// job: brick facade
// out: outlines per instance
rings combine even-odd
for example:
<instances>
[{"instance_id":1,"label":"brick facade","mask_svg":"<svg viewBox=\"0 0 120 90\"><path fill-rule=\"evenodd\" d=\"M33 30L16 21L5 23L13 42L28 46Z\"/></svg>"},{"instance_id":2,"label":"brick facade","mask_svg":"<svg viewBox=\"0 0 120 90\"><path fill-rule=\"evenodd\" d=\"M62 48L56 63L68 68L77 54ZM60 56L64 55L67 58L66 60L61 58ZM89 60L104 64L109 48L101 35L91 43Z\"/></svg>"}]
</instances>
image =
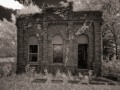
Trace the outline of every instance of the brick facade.
<instances>
[{"instance_id":1,"label":"brick facade","mask_svg":"<svg viewBox=\"0 0 120 90\"><path fill-rule=\"evenodd\" d=\"M58 69L62 70L60 71L71 70L72 72L76 72L79 70L78 67L78 46L80 35L86 35L88 38L88 51L87 49L88 55L88 63L87 61L88 66L87 70L93 69L94 72L97 76L98 74L100 75L101 66L102 54L102 36L101 29L102 17L102 13L99 11L85 11L73 12L71 9L73 8L69 6L69 8L60 8L62 7L56 8L45 8L41 14L34 14L26 15L22 15L17 18L17 26L18 30L17 31L17 44L18 42L17 51L17 71L20 72L24 72L25 68L26 65L29 64L36 67L36 68L38 72L43 70L46 68L51 72L53 72ZM63 41L63 63L53 63L53 51L52 40L55 35L59 35L62 37ZM28 38L32 36L36 36L38 40L39 46L39 51L38 62L34 63L30 63L29 61L28 54ZM82 33L83 34L75 35L75 34L79 29L86 21L89 26L89 29ZM70 48L69 49L69 52L67 53L66 47ZM68 55L68 59L66 64L66 55ZM58 11L61 10L62 14L61 15Z\"/></svg>"}]
</instances>

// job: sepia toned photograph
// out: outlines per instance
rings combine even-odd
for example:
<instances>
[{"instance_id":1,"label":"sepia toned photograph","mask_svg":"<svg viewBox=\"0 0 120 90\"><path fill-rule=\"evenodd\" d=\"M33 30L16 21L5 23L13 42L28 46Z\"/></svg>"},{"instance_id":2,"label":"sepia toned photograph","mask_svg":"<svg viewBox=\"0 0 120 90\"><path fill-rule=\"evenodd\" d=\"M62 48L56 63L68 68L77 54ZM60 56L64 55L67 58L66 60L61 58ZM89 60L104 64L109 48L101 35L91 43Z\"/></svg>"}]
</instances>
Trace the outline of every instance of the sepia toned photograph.
<instances>
[{"instance_id":1,"label":"sepia toned photograph","mask_svg":"<svg viewBox=\"0 0 120 90\"><path fill-rule=\"evenodd\" d=\"M120 90L120 0L0 0L0 90Z\"/></svg>"}]
</instances>

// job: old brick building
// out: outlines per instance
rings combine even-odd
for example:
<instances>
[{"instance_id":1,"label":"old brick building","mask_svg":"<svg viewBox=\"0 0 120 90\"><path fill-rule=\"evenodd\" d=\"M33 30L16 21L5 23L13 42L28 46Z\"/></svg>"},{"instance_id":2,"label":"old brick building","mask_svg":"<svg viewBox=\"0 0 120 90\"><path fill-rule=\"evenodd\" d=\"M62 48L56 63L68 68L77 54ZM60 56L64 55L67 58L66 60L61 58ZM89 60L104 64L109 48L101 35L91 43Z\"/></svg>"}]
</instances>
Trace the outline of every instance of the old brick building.
<instances>
[{"instance_id":1,"label":"old brick building","mask_svg":"<svg viewBox=\"0 0 120 90\"><path fill-rule=\"evenodd\" d=\"M94 74L100 74L102 55L102 37L101 33L102 13L99 11L82 11L76 12L72 11L72 6L71 4L67 7L44 7L42 13L31 14L27 15L22 15L17 18L17 29L18 27L17 34L18 45L17 48L17 70L18 72L22 72L25 70L25 66L28 64L32 65L30 66L35 66L37 71L41 71L46 68L51 72L53 72L59 69L62 71L67 70L65 69L70 70L73 72L77 72L83 70L89 70L94 69L92 70L96 73Z\"/></svg>"}]
</instances>

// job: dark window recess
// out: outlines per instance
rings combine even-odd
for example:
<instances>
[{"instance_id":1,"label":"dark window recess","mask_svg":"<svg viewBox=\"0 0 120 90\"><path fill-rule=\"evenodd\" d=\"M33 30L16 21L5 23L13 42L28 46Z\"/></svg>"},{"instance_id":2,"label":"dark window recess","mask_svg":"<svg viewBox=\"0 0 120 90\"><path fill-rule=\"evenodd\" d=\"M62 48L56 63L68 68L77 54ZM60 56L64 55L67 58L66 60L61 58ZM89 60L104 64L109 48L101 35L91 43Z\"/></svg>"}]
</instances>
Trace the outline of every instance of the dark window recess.
<instances>
[{"instance_id":1,"label":"dark window recess","mask_svg":"<svg viewBox=\"0 0 120 90\"><path fill-rule=\"evenodd\" d=\"M78 68L81 69L87 69L87 51L88 45L86 44L79 44L78 47Z\"/></svg>"},{"instance_id":2,"label":"dark window recess","mask_svg":"<svg viewBox=\"0 0 120 90\"><path fill-rule=\"evenodd\" d=\"M37 62L38 60L38 45L29 45L29 61L32 62Z\"/></svg>"},{"instance_id":3,"label":"dark window recess","mask_svg":"<svg viewBox=\"0 0 120 90\"><path fill-rule=\"evenodd\" d=\"M30 62L37 62L38 58L37 60L37 54L31 54L29 55L30 59Z\"/></svg>"},{"instance_id":4,"label":"dark window recess","mask_svg":"<svg viewBox=\"0 0 120 90\"><path fill-rule=\"evenodd\" d=\"M53 62L56 63L63 63L63 45L61 44L53 44Z\"/></svg>"},{"instance_id":5,"label":"dark window recess","mask_svg":"<svg viewBox=\"0 0 120 90\"><path fill-rule=\"evenodd\" d=\"M38 53L38 45L30 45L30 52L28 53Z\"/></svg>"}]
</instances>

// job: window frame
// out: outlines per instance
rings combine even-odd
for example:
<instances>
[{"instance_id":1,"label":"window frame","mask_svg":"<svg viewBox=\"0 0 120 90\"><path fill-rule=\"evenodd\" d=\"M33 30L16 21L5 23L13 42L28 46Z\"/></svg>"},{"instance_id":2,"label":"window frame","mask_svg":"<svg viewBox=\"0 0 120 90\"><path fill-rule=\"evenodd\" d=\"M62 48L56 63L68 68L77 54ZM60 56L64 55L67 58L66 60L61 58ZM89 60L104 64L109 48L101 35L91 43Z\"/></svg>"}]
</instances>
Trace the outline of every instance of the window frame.
<instances>
[{"instance_id":1,"label":"window frame","mask_svg":"<svg viewBox=\"0 0 120 90\"><path fill-rule=\"evenodd\" d=\"M29 44L28 47L28 62L30 63L34 63L32 64L37 63L39 62L39 44ZM33 45L37 45L38 47L38 52L36 53L30 53L30 46ZM31 62L30 59L30 55L36 55L37 53L37 61L35 62Z\"/></svg>"}]
</instances>

